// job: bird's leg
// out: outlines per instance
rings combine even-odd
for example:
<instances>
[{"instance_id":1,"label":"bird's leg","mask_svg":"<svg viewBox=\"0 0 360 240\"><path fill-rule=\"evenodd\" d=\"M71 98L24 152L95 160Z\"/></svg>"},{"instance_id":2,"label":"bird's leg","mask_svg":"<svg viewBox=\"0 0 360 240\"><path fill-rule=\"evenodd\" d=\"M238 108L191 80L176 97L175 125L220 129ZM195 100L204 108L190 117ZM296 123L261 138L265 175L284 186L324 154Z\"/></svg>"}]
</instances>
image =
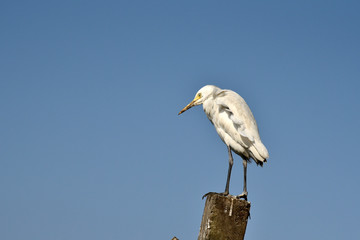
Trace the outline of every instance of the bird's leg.
<instances>
[{"instance_id":1,"label":"bird's leg","mask_svg":"<svg viewBox=\"0 0 360 240\"><path fill-rule=\"evenodd\" d=\"M226 183L225 192L221 193L209 192L204 195L203 194L202 200L205 196L206 197L211 194L219 194L225 196L229 195L229 186L231 174L233 163L233 157L232 155L230 146L226 146L228 147L229 159L229 163L227 179Z\"/></svg>"},{"instance_id":2,"label":"bird's leg","mask_svg":"<svg viewBox=\"0 0 360 240\"><path fill-rule=\"evenodd\" d=\"M228 172L226 184L224 195L228 195L229 193L229 187L231 174L233 163L233 159L231 151L231 149L228 145L229 161L229 163Z\"/></svg>"},{"instance_id":3,"label":"bird's leg","mask_svg":"<svg viewBox=\"0 0 360 240\"><path fill-rule=\"evenodd\" d=\"M243 193L237 196L239 198L245 198L243 199L247 200L247 194L248 196L247 187L247 160L243 159L244 176L244 182Z\"/></svg>"}]
</instances>

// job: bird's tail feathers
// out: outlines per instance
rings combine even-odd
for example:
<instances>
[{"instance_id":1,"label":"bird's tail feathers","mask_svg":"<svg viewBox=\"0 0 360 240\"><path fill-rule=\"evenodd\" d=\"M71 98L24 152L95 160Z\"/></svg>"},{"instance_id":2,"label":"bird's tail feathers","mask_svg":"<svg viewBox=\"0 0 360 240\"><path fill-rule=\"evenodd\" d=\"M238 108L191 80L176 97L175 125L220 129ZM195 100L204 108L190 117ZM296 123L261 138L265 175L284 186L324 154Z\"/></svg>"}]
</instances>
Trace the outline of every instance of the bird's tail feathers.
<instances>
[{"instance_id":1,"label":"bird's tail feathers","mask_svg":"<svg viewBox=\"0 0 360 240\"><path fill-rule=\"evenodd\" d=\"M251 157L253 158L256 163L257 164L261 166L262 166L265 161L266 163L268 156L269 158L269 154L266 148L261 141L257 140L255 140L252 146L249 148Z\"/></svg>"}]
</instances>

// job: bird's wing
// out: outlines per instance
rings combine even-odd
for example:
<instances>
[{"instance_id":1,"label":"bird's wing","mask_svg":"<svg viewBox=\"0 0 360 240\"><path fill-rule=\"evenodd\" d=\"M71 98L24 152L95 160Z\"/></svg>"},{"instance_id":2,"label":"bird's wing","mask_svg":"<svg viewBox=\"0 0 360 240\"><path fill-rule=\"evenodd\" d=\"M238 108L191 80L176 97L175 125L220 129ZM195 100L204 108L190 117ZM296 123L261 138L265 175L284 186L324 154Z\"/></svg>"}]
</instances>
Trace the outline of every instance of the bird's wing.
<instances>
[{"instance_id":1,"label":"bird's wing","mask_svg":"<svg viewBox=\"0 0 360 240\"><path fill-rule=\"evenodd\" d=\"M230 90L221 90L215 97L215 102L218 106L219 114L217 121L217 123L226 134L243 147L248 150L250 155L257 163L264 162L269 156L268 152L265 146L261 142L256 122L250 109L243 98L236 93Z\"/></svg>"},{"instance_id":2,"label":"bird's wing","mask_svg":"<svg viewBox=\"0 0 360 240\"><path fill-rule=\"evenodd\" d=\"M242 145L247 148L254 143L254 137L254 132L258 134L257 127L256 123L252 114L249 108L243 98L236 93L232 91L228 90L223 90L218 93L215 99L216 104L220 107L220 111L224 111L226 112L234 127L244 140L239 142ZM228 134L232 136L230 128Z\"/></svg>"}]
</instances>

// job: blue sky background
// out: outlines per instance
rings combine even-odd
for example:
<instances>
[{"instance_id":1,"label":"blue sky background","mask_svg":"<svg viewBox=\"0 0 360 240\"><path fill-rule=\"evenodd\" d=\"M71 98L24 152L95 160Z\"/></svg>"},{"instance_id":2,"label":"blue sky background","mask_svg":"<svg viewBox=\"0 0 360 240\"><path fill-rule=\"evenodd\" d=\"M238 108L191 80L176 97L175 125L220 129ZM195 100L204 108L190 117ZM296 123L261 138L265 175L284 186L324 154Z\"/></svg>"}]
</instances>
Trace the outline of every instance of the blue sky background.
<instances>
[{"instance_id":1,"label":"blue sky background","mask_svg":"<svg viewBox=\"0 0 360 240\"><path fill-rule=\"evenodd\" d=\"M4 1L0 2L0 123L0 238L5 240L150 239L171 239L174 235L182 240L197 239L204 203L201 197L206 191L224 191L228 162L227 150L200 107L194 108L180 116L176 115L203 85L212 84L236 91L245 98L257 119L262 139L271 154L268 163L262 169L251 163L248 172L248 191L252 207L246 235L246 240L267 239L358 239L360 235L358 223L360 212L359 174L360 62L360 1L84 1ZM242 166L240 157L236 156L230 191L234 195L242 192Z\"/></svg>"}]
</instances>

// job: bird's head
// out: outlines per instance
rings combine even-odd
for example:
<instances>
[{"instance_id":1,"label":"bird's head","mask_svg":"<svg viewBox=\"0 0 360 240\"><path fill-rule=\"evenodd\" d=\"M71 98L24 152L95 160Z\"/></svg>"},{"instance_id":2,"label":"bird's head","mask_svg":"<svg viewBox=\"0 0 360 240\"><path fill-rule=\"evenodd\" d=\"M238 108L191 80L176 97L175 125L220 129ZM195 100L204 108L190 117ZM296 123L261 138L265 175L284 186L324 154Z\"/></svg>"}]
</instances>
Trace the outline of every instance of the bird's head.
<instances>
[{"instance_id":1,"label":"bird's head","mask_svg":"<svg viewBox=\"0 0 360 240\"><path fill-rule=\"evenodd\" d=\"M193 100L177 114L179 115L194 106L195 106L203 104L205 100L206 100L213 96L213 95L219 88L215 86L211 85L207 85L203 87L196 93L196 94Z\"/></svg>"}]
</instances>

